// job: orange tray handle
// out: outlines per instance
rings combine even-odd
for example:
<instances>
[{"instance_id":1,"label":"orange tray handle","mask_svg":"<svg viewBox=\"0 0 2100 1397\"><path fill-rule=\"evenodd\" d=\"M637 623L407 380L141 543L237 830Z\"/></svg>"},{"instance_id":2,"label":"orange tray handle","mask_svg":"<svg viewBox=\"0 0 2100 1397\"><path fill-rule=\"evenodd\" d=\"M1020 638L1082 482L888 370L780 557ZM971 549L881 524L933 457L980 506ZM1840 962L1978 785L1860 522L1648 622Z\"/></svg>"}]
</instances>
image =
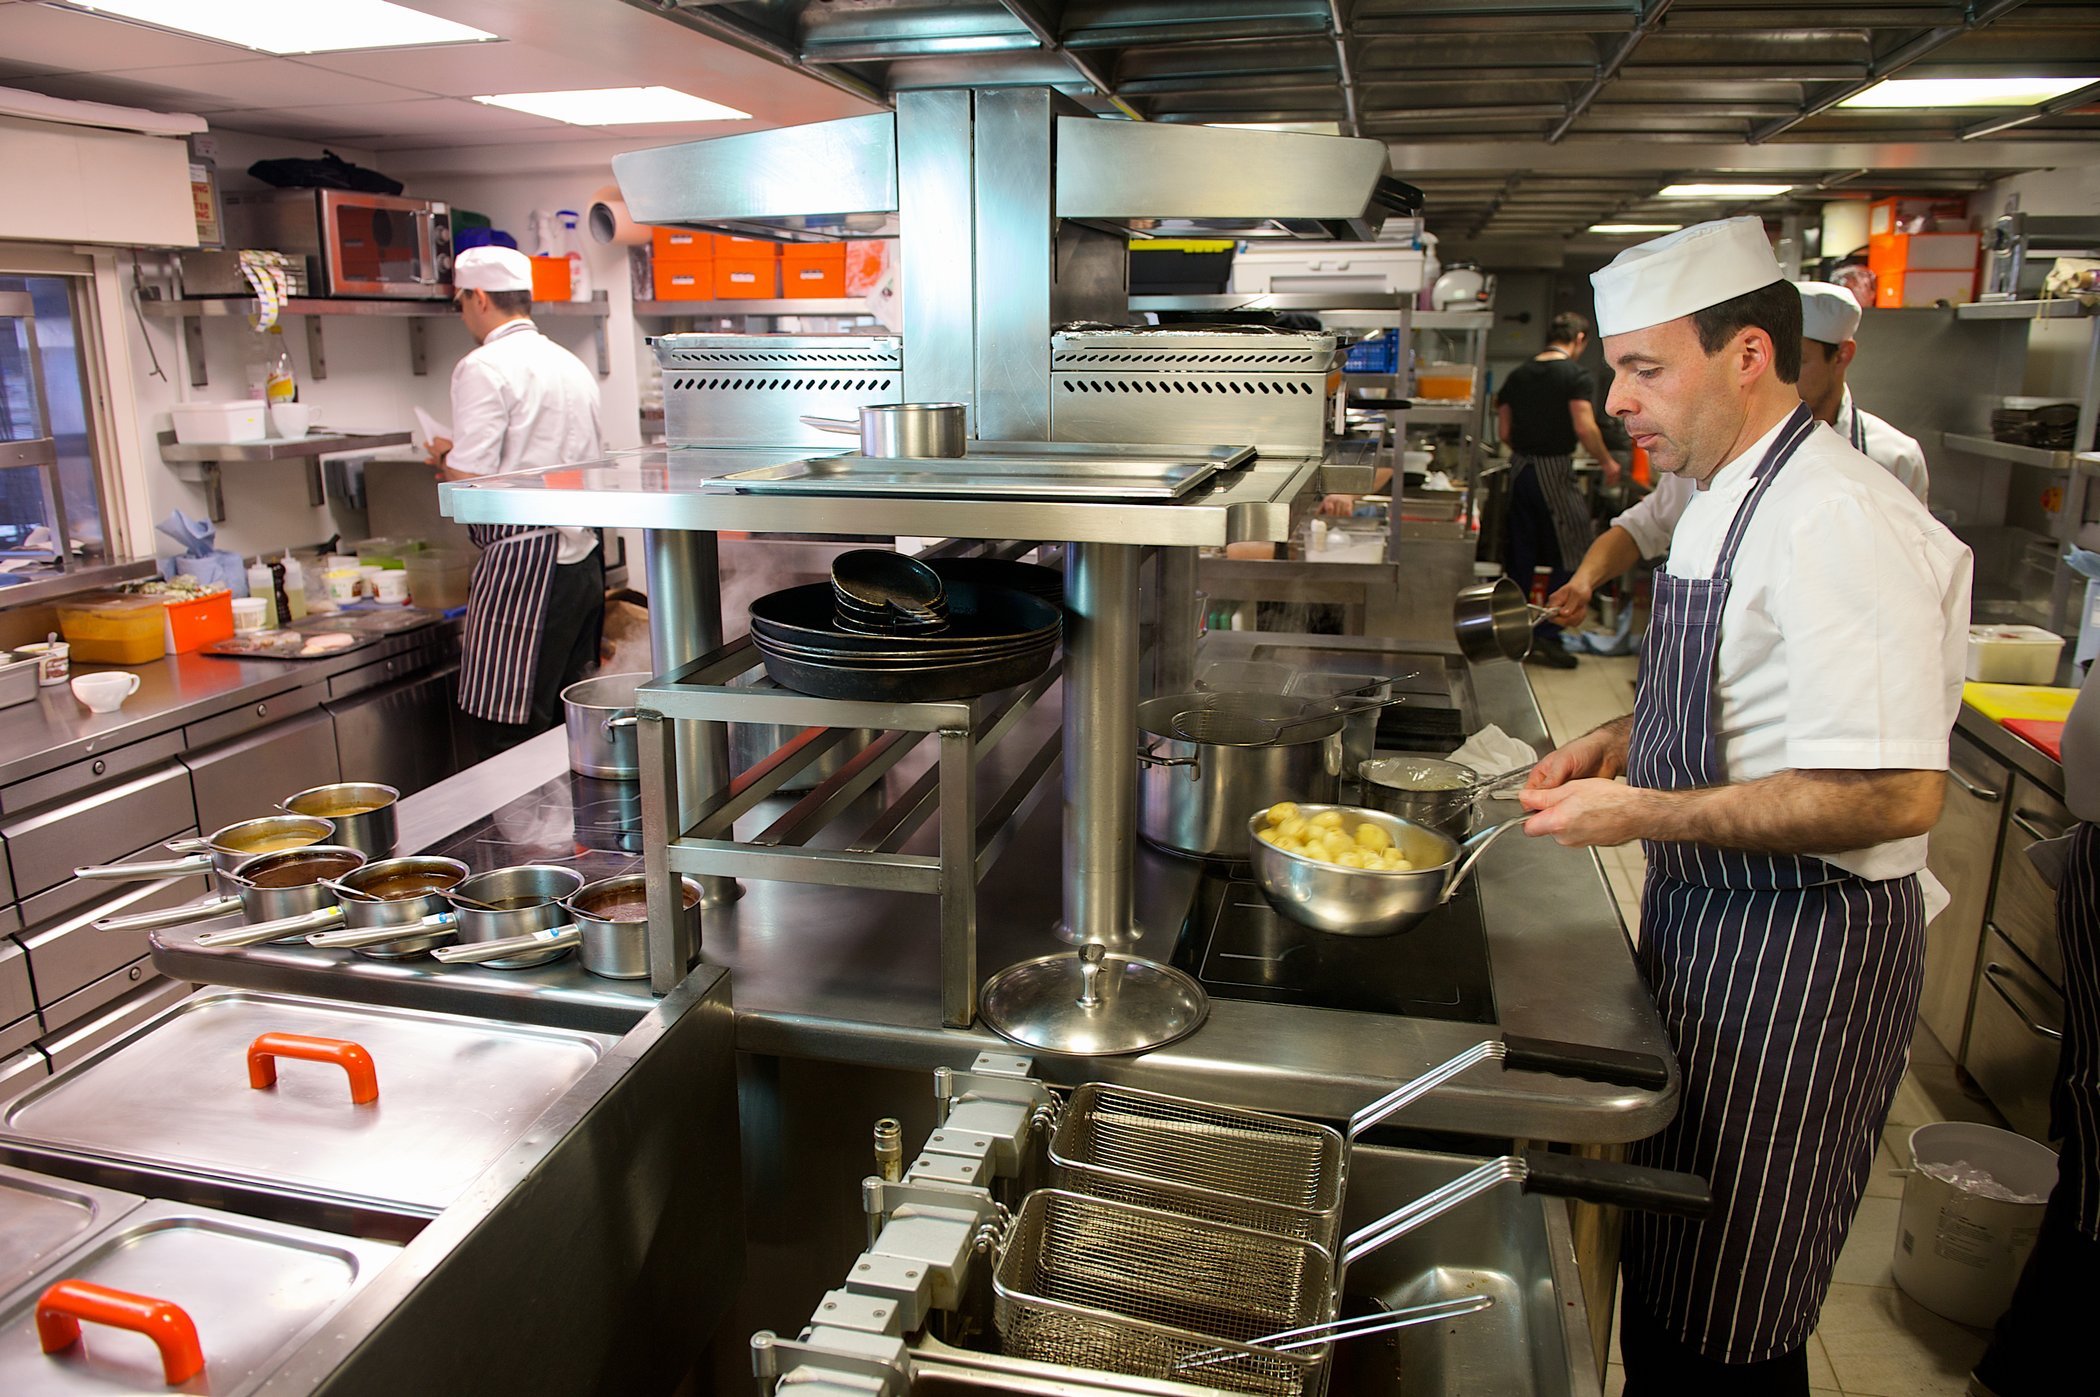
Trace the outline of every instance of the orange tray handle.
<instances>
[{"instance_id":1,"label":"orange tray handle","mask_svg":"<svg viewBox=\"0 0 2100 1397\"><path fill-rule=\"evenodd\" d=\"M38 1300L35 1318L42 1350L48 1354L68 1349L80 1341L82 1321L129 1330L150 1338L160 1352L167 1386L180 1386L201 1373L206 1363L194 1322L184 1310L170 1301L119 1290L80 1280L65 1280L48 1287Z\"/></svg>"},{"instance_id":2,"label":"orange tray handle","mask_svg":"<svg viewBox=\"0 0 2100 1397\"><path fill-rule=\"evenodd\" d=\"M367 1050L353 1041L296 1034L272 1032L259 1035L248 1048L247 1059L251 1088L267 1089L277 1081L276 1058L281 1057L336 1064L346 1070L353 1104L369 1104L379 1098L375 1063Z\"/></svg>"}]
</instances>

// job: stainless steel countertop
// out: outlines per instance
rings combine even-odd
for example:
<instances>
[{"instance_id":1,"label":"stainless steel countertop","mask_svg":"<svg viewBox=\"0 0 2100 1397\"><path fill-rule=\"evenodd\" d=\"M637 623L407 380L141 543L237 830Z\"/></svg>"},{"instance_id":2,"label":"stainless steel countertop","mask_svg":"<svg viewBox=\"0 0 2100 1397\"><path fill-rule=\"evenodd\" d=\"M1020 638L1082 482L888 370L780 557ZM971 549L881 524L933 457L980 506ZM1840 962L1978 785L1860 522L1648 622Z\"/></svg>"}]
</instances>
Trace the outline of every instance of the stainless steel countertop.
<instances>
[{"instance_id":1,"label":"stainless steel countertop","mask_svg":"<svg viewBox=\"0 0 2100 1397\"><path fill-rule=\"evenodd\" d=\"M428 627L384 636L373 643L323 659L307 661L255 660L187 653L159 658L136 666L74 665L74 674L127 669L141 677L140 689L115 714L92 714L74 698L68 686L41 687L34 701L0 709L0 786L283 693L325 683L329 678L428 644Z\"/></svg>"},{"instance_id":2,"label":"stainless steel countertop","mask_svg":"<svg viewBox=\"0 0 2100 1397\"><path fill-rule=\"evenodd\" d=\"M1293 502L1308 492L1319 458L1263 457L1172 502L1124 502L792 496L737 493L721 476L836 452L783 449L671 448L618 453L597 461L441 485L440 508L461 523L567 524L648 529L841 533L859 536L899 535L1194 546L1289 538Z\"/></svg>"},{"instance_id":3,"label":"stainless steel countertop","mask_svg":"<svg viewBox=\"0 0 2100 1397\"><path fill-rule=\"evenodd\" d=\"M751 880L739 901L704 920L703 958L732 970L740 1051L916 1070L965 1064L981 1049L1011 1050L987 1030L940 1027L937 912L930 898ZM1038 1070L1054 1081L1112 1080L1293 1113L1338 1117L1482 1038L1480 1026L1217 998L1204 1028L1179 1044L1134 1058L1068 1059L1036 1054ZM1668 1056L1668 1045L1594 854L1510 836L1483 860L1479 880L1502 1030ZM537 1021L608 1029L638 1019L653 1003L642 986L589 977L572 958L528 973L372 961L295 946L209 952L194 946L197 927L158 934L154 961L164 973L223 983L459 1011L496 1012ZM1675 1111L1676 1089L1654 1094L1488 1066L1409 1109L1407 1126L1491 1136L1604 1143L1644 1138ZM1059 913L1057 787L1049 782L988 880L980 904L979 973L1065 948L1049 932ZM543 782L565 781L565 751L558 731L403 802L403 831L423 827L425 806L488 812L514 796L536 768ZM1479 717L1539 746L1545 728L1518 666L1478 666L1470 677ZM1149 907L1179 918L1197 870L1162 858L1165 873L1137 890L1141 926ZM1059 706L1046 699L1029 721L1055 723ZM1335 646L1375 650L1375 643L1340 641ZM1407 955L1405 937L1391 941L1394 956ZM1034 746L1017 732L1014 751Z\"/></svg>"},{"instance_id":4,"label":"stainless steel countertop","mask_svg":"<svg viewBox=\"0 0 2100 1397\"><path fill-rule=\"evenodd\" d=\"M2036 747L2011 733L1996 721L1964 702L1956 723L1956 731L1973 739L1995 758L2042 787L2059 800L2064 797L2064 780L2061 766Z\"/></svg>"}]
</instances>

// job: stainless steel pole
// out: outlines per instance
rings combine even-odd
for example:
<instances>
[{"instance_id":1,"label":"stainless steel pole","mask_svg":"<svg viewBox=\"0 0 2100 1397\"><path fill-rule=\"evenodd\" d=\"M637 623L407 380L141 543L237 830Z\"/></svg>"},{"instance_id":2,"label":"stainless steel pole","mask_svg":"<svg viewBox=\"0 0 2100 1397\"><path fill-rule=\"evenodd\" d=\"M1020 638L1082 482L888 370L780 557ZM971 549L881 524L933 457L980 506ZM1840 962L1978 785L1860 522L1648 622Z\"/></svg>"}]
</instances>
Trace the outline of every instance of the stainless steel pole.
<instances>
[{"instance_id":1,"label":"stainless steel pole","mask_svg":"<svg viewBox=\"0 0 2100 1397\"><path fill-rule=\"evenodd\" d=\"M653 660L657 674L667 674L722 645L718 540L714 532L648 530L643 533ZM675 732L678 816L673 837L691 827L701 803L730 783L726 724L678 722ZM703 908L735 899L742 891L732 878L702 876Z\"/></svg>"},{"instance_id":2,"label":"stainless steel pole","mask_svg":"<svg viewBox=\"0 0 2100 1397\"><path fill-rule=\"evenodd\" d=\"M1058 935L1075 943L1097 942L1114 949L1130 949L1139 935L1133 919L1133 842L1136 836L1136 710L1138 694L1138 548L1126 544L1074 543L1067 548L1064 716L1062 872L1064 916Z\"/></svg>"}]
</instances>

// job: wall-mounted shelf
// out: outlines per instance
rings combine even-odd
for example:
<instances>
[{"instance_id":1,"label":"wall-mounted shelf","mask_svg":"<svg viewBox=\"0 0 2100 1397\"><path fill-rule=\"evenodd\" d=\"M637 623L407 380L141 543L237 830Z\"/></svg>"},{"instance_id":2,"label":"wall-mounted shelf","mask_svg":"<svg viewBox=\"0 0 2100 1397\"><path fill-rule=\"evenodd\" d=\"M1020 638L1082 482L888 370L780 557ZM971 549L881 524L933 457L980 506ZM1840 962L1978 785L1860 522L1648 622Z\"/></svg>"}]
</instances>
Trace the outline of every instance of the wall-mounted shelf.
<instances>
[{"instance_id":1,"label":"wall-mounted shelf","mask_svg":"<svg viewBox=\"0 0 2100 1397\"><path fill-rule=\"evenodd\" d=\"M2068 470L2073 463L2073 453L2068 450L2055 450L1999 441L1989 437L1947 432L1942 434L1942 444L1946 449L1971 455L2052 470Z\"/></svg>"},{"instance_id":2,"label":"wall-mounted shelf","mask_svg":"<svg viewBox=\"0 0 2100 1397\"><path fill-rule=\"evenodd\" d=\"M323 326L330 317L384 318L404 320L408 326L412 372L420 377L429 371L423 322L457 315L449 300L365 300L300 297L286 300L281 314L299 319L306 331L310 376L317 381L328 377ZM137 304L143 317L180 320L190 364L190 383L197 388L208 385L201 327L205 320L255 316L258 303L251 298L212 297L165 300L142 299ZM588 301L533 302L533 318L592 319L598 374L610 374L610 356L606 328L609 306L603 291Z\"/></svg>"},{"instance_id":3,"label":"wall-mounted shelf","mask_svg":"<svg viewBox=\"0 0 2100 1397\"><path fill-rule=\"evenodd\" d=\"M2090 305L2078 298L2056 298L2048 300L1982 301L1961 304L1954 308L1958 319L1995 320L2075 319L2100 313L2100 306Z\"/></svg>"},{"instance_id":4,"label":"wall-mounted shelf","mask_svg":"<svg viewBox=\"0 0 2100 1397\"><path fill-rule=\"evenodd\" d=\"M162 460L174 468L178 477L205 486L210 520L222 523L226 517L220 471L223 464L299 460L305 464L310 505L322 506L326 499L320 462L322 455L373 450L410 443L413 434L407 432L364 434L312 433L299 439L272 439L234 443L176 443L172 430L160 432L158 438Z\"/></svg>"},{"instance_id":5,"label":"wall-mounted shelf","mask_svg":"<svg viewBox=\"0 0 2100 1397\"><path fill-rule=\"evenodd\" d=\"M870 316L865 298L791 299L696 301L641 300L634 303L633 310L636 318L704 318L754 316Z\"/></svg>"}]
</instances>

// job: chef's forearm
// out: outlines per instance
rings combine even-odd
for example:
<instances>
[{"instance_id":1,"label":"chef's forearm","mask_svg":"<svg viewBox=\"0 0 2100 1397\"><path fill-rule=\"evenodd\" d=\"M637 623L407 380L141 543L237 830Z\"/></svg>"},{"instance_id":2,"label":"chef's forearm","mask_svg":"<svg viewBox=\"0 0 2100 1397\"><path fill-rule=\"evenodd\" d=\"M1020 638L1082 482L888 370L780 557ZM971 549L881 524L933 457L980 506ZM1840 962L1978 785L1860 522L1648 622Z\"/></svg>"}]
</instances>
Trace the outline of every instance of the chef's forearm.
<instances>
[{"instance_id":1,"label":"chef's forearm","mask_svg":"<svg viewBox=\"0 0 2100 1397\"><path fill-rule=\"evenodd\" d=\"M1576 428L1578 440L1600 467L1615 464L1615 458L1608 449L1593 418L1586 422L1578 422Z\"/></svg>"},{"instance_id":2,"label":"chef's forearm","mask_svg":"<svg viewBox=\"0 0 2100 1397\"><path fill-rule=\"evenodd\" d=\"M1606 583L1625 574L1641 561L1641 549L1628 530L1613 524L1595 539L1574 571L1574 578L1592 592Z\"/></svg>"},{"instance_id":3,"label":"chef's forearm","mask_svg":"<svg viewBox=\"0 0 2100 1397\"><path fill-rule=\"evenodd\" d=\"M1680 791L1640 790L1642 809L1637 821L1646 837L1763 854L1836 854L1924 834L1936 823L1943 797L1944 775L1937 771L1792 770L1754 781Z\"/></svg>"}]
</instances>

